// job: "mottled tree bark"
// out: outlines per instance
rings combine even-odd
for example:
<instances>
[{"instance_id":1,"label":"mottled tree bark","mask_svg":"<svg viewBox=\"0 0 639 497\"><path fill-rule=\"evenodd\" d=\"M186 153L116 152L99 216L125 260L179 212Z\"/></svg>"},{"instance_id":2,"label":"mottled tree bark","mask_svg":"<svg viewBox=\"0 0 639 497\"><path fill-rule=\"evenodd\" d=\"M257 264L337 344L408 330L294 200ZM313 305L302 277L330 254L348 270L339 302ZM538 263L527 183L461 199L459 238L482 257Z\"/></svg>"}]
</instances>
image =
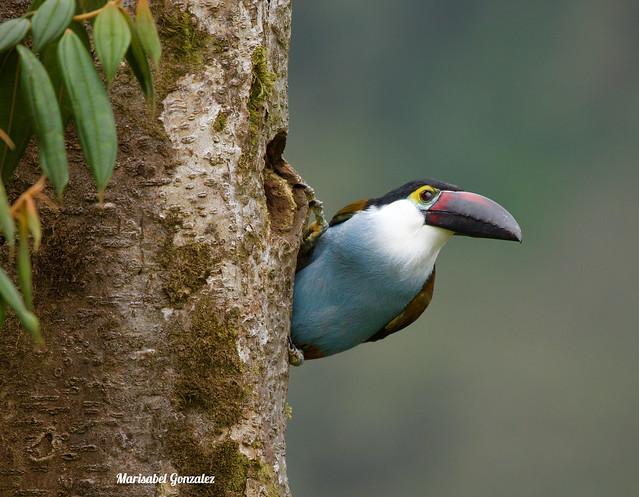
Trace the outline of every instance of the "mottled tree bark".
<instances>
[{"instance_id":1,"label":"mottled tree bark","mask_svg":"<svg viewBox=\"0 0 639 497\"><path fill-rule=\"evenodd\" d=\"M59 212L43 208L44 245L34 259L36 312L40 317L47 346L37 351L27 334L11 319L0 335L0 495L69 496L288 496L284 440L288 367L286 350L292 281L301 228L306 216L306 200L295 173L281 159L287 128L287 58L290 28L290 0L156 0L152 8L157 15L164 51L158 77L156 110L145 104L134 79L124 69L112 89L120 142L119 162L103 206L99 206L80 150L70 131L71 182ZM216 475L213 485L117 485L116 473L145 474ZM31 149L12 187L17 193L38 178L37 166ZM0 4L0 19L24 12L28 2L14 0Z\"/></svg>"}]
</instances>

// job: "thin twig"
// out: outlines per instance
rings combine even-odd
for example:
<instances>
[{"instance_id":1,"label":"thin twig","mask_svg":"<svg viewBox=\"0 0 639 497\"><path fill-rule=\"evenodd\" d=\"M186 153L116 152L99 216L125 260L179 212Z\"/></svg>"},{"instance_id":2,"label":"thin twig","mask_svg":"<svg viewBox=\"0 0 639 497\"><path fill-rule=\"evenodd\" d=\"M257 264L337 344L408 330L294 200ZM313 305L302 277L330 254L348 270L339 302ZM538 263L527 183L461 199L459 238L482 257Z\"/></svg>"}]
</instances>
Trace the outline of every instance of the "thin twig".
<instances>
[{"instance_id":1,"label":"thin twig","mask_svg":"<svg viewBox=\"0 0 639 497\"><path fill-rule=\"evenodd\" d=\"M1 140L7 145L9 149L14 150L16 149L15 144L10 137L4 130L0 128L0 140Z\"/></svg>"},{"instance_id":2,"label":"thin twig","mask_svg":"<svg viewBox=\"0 0 639 497\"><path fill-rule=\"evenodd\" d=\"M76 15L71 18L75 21L83 21L97 16L109 5L115 5L117 6L120 2L120 0L111 0L102 7L93 11L88 12L81 14Z\"/></svg>"},{"instance_id":3,"label":"thin twig","mask_svg":"<svg viewBox=\"0 0 639 497\"><path fill-rule=\"evenodd\" d=\"M11 207L11 215L15 218L22 204L26 202L30 198L37 196L44 190L46 183L46 176L41 176L37 182L30 187L23 193L20 196L13 204Z\"/></svg>"}]
</instances>

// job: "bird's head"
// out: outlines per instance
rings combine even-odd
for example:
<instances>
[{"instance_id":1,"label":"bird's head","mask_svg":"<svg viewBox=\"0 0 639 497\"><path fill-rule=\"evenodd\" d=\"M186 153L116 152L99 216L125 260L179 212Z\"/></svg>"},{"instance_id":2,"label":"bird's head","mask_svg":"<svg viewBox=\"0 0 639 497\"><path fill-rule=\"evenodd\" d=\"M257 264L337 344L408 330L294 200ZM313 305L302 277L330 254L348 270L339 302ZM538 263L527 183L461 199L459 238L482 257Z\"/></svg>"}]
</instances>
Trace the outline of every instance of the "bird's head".
<instances>
[{"instance_id":1,"label":"bird's head","mask_svg":"<svg viewBox=\"0 0 639 497\"><path fill-rule=\"evenodd\" d=\"M367 205L381 207L395 202L408 200L421 215L424 224L451 232L455 234L473 237L508 240L521 242L521 230L516 220L507 210L497 203L481 195L465 191L454 185L434 180L427 179L409 182L379 198L369 200Z\"/></svg>"}]
</instances>

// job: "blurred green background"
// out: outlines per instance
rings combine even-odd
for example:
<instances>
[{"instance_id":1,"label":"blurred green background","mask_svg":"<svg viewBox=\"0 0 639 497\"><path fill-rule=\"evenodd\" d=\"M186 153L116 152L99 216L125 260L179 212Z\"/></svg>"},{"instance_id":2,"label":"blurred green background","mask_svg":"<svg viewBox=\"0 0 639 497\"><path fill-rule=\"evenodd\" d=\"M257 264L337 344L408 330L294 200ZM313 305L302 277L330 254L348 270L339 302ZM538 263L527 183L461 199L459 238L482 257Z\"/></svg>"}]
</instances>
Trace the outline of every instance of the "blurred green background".
<instances>
[{"instance_id":1,"label":"blurred green background","mask_svg":"<svg viewBox=\"0 0 639 497\"><path fill-rule=\"evenodd\" d=\"M330 214L353 199L380 195L410 179L429 176L458 184L499 201L513 213L523 227L524 245L489 240L453 239L440 255L434 301L417 323L391 338L292 369L290 388L293 417L288 430L288 467L293 493L299 497L566 497L639 496L639 230L639 3L633 0L596 1L362 0L295 1L290 69L290 133L286 157L316 190Z\"/></svg>"}]
</instances>

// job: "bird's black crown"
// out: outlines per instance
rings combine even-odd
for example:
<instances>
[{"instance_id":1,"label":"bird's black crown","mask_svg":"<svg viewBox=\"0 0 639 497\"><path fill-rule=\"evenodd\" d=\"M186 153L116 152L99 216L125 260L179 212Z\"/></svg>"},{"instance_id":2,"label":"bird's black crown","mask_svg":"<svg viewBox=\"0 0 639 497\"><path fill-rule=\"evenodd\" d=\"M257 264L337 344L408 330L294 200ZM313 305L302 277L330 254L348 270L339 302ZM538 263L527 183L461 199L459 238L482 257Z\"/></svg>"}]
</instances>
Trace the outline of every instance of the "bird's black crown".
<instances>
[{"instance_id":1,"label":"bird's black crown","mask_svg":"<svg viewBox=\"0 0 639 497\"><path fill-rule=\"evenodd\" d=\"M432 179L428 179L415 180L407 183L393 190L378 198L373 198L368 201L368 206L382 206L407 197L416 190L421 187L427 185L433 186L439 190L454 191L461 191L462 189L455 185Z\"/></svg>"}]
</instances>

